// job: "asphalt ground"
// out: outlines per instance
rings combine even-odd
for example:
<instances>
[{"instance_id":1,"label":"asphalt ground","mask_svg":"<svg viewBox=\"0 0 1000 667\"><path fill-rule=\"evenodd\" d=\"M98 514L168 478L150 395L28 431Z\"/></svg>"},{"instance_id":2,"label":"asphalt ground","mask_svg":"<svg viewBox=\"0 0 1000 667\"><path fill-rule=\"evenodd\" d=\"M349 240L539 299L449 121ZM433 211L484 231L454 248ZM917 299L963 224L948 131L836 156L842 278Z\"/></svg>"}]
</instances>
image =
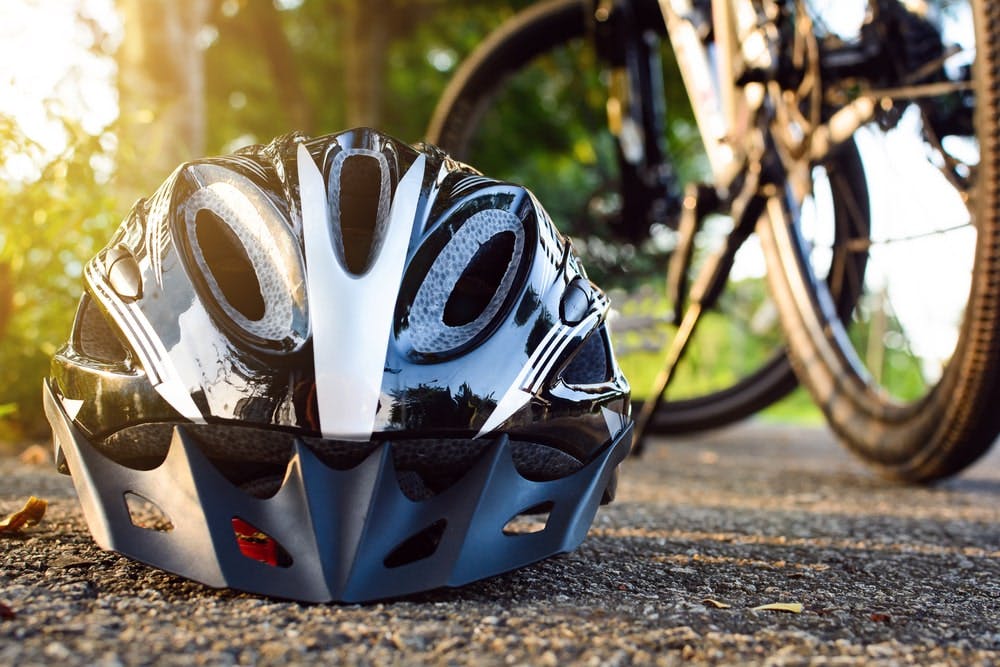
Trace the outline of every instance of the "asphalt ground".
<instances>
[{"instance_id":1,"label":"asphalt ground","mask_svg":"<svg viewBox=\"0 0 1000 667\"><path fill-rule=\"evenodd\" d=\"M0 665L457 664L609 665L624 664L1000 664L1000 450L959 477L927 489L883 483L850 457L825 431L751 423L721 431L655 442L643 459L626 463L616 503L601 510L587 539L577 551L468 587L369 605L307 605L206 588L96 549L86 531L70 481L45 466L26 464L11 456L0 457L0 515L17 510L32 493L51 502L43 522L13 537L0 537ZM754 609L772 603L801 604L801 612Z\"/></svg>"}]
</instances>

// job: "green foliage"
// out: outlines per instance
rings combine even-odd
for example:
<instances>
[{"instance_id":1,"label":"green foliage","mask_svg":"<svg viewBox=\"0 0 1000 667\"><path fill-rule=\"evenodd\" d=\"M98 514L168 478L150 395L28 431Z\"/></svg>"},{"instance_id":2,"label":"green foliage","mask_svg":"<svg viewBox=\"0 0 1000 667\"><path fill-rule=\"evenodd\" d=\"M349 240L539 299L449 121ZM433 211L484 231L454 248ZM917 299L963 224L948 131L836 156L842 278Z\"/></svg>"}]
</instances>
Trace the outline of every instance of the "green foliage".
<instances>
[{"instance_id":1,"label":"green foliage","mask_svg":"<svg viewBox=\"0 0 1000 667\"><path fill-rule=\"evenodd\" d=\"M915 401L926 394L932 383L924 374L923 361L907 347L908 339L905 330L896 317L882 310L873 312L864 306L856 310L848 333L853 346L873 380L894 398L904 402ZM882 331L881 338L873 332Z\"/></svg>"},{"instance_id":2,"label":"green foliage","mask_svg":"<svg viewBox=\"0 0 1000 667\"><path fill-rule=\"evenodd\" d=\"M33 435L45 429L39 398L42 378L47 374L51 355L67 338L81 289L82 264L97 251L117 222L116 206L108 186L95 170L96 156L104 155L100 137L92 136L67 120L63 125L70 138L68 151L45 164L38 179L22 183L0 181L0 364L0 417L7 416L6 433ZM16 152L29 155L36 151L32 143L13 127L5 127L0 134L0 154L8 156Z\"/></svg>"},{"instance_id":3,"label":"green foliage","mask_svg":"<svg viewBox=\"0 0 1000 667\"><path fill-rule=\"evenodd\" d=\"M781 350L782 337L776 321L772 320L765 326L754 326L760 312L772 308L763 279L748 279L730 284L718 309L706 312L702 317L689 344L687 353L675 373L668 394L673 400L700 396L727 388L758 369ZM665 348L676 332L669 322L670 305L660 288L650 282L627 297L613 292L612 302L618 310L619 318L612 326L617 356L637 398L645 398L661 366Z\"/></svg>"},{"instance_id":4,"label":"green foliage","mask_svg":"<svg viewBox=\"0 0 1000 667\"><path fill-rule=\"evenodd\" d=\"M783 338L763 279L746 279L729 284L716 309L703 315L667 392L668 401L701 396L724 389L758 369L781 350ZM669 304L656 283L646 283L627 296L623 293L612 293L612 301L618 312L618 326L612 328L617 357L632 386L633 397L645 400L661 367L666 346L675 334L675 328L668 322ZM859 359L876 383L899 401L914 401L925 395L929 387L920 358L905 346L906 332L896 317L881 311L874 313L862 303L848 332ZM762 413L762 418L777 421L817 424L822 422L822 414L804 390L800 389Z\"/></svg>"},{"instance_id":5,"label":"green foliage","mask_svg":"<svg viewBox=\"0 0 1000 667\"><path fill-rule=\"evenodd\" d=\"M216 17L217 38L205 52L208 114L208 152L217 152L248 140L263 142L294 129L317 135L347 129L345 90L346 67L343 46L348 35L347 8L359 0L339 0L331 2L306 2L295 8L271 14L263 2L242 3L238 12ZM421 140L435 104L454 70L491 29L531 1L483 0L473 3L453 3L430 0L395 1L387 11L372 13L372 21L381 22L387 38L382 60L369 62L370 76L378 79L382 92L382 104L374 112L380 117L378 128L409 142ZM262 42L261 24L268 19L278 19L291 56L285 71L279 71ZM294 85L279 85L281 77L294 77Z\"/></svg>"},{"instance_id":6,"label":"green foliage","mask_svg":"<svg viewBox=\"0 0 1000 667\"><path fill-rule=\"evenodd\" d=\"M517 8L531 4L530 0L515 2L500 0L488 0L474 3L439 3L436 9L427 13L408 27L405 38L393 40L388 51L385 78L387 99L381 114L383 129L407 141L421 140L437 101L455 70L489 32L515 13Z\"/></svg>"}]
</instances>

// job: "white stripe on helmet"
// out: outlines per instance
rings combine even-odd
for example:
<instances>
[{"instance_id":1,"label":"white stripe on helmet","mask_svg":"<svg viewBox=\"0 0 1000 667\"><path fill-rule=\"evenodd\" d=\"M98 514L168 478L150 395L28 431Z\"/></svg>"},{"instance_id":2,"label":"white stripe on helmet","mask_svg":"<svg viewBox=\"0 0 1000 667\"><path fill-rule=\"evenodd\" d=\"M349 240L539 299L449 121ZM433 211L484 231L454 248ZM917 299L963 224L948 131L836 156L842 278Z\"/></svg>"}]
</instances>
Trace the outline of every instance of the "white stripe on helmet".
<instances>
[{"instance_id":1,"label":"white stripe on helmet","mask_svg":"<svg viewBox=\"0 0 1000 667\"><path fill-rule=\"evenodd\" d=\"M381 389L387 348L392 328L392 319L425 170L426 156L420 155L399 182L393 200L383 243L367 272L359 276L348 273L336 256L331 229L331 217L324 178L305 146L300 144L298 151L298 170L306 261L307 285L314 355L316 386L321 432L327 438L368 441L373 431Z\"/></svg>"}]
</instances>

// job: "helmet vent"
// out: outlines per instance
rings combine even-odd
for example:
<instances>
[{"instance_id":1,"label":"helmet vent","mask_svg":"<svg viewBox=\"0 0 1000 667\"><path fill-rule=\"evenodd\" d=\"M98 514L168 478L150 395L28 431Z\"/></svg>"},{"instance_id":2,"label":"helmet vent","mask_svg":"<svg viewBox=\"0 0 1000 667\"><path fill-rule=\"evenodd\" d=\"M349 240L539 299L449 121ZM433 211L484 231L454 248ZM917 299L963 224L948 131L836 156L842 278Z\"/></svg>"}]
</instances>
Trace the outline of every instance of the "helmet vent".
<instances>
[{"instance_id":1,"label":"helmet vent","mask_svg":"<svg viewBox=\"0 0 1000 667\"><path fill-rule=\"evenodd\" d=\"M476 252L454 286L445 306L442 320L448 327L457 327L467 325L473 322L484 312L499 289L503 278L506 273L515 249L516 236L513 232L505 231L490 237Z\"/></svg>"},{"instance_id":2,"label":"helmet vent","mask_svg":"<svg viewBox=\"0 0 1000 667\"><path fill-rule=\"evenodd\" d=\"M378 159L366 154L350 154L345 158L341 167L339 199L340 229L343 245L346 269L357 276L364 273L368 267L375 235L378 228L383 176L381 164Z\"/></svg>"},{"instance_id":3,"label":"helmet vent","mask_svg":"<svg viewBox=\"0 0 1000 667\"><path fill-rule=\"evenodd\" d=\"M107 319L93 300L89 295L85 295L81 301L76 320L75 331L75 345L80 353L92 359L111 364L120 364L125 362L128 357L127 351L120 341L119 336L115 333Z\"/></svg>"},{"instance_id":4,"label":"helmet vent","mask_svg":"<svg viewBox=\"0 0 1000 667\"><path fill-rule=\"evenodd\" d=\"M497 321L514 286L520 265L525 257L526 234L522 220L508 211L497 209L483 209L465 219L434 258L421 281L407 315L408 335L414 350L419 354L435 355L454 352L475 339Z\"/></svg>"},{"instance_id":5,"label":"helmet vent","mask_svg":"<svg viewBox=\"0 0 1000 667\"><path fill-rule=\"evenodd\" d=\"M288 567L292 565L292 559L289 553L272 537L248 522L238 517L233 517L231 522L236 540L241 553L246 557L275 567Z\"/></svg>"},{"instance_id":6,"label":"helmet vent","mask_svg":"<svg viewBox=\"0 0 1000 667\"><path fill-rule=\"evenodd\" d=\"M266 498L274 495L280 487L293 452L294 435L286 432L231 424L188 425L184 427L218 471L232 483L257 498ZM420 501L447 489L473 467L487 449L488 441L484 439L449 438L395 439L392 450L401 490L411 500ZM170 446L174 424L168 423L147 423L126 427L95 443L99 450L118 464L137 470L151 470L162 464ZM515 468L520 475L531 481L546 481L566 477L578 471L583 465L577 458L553 446L531 441L510 440L511 453ZM356 467L378 445L374 441L360 447L357 441L341 441L302 436L305 443L325 465L339 471Z\"/></svg>"},{"instance_id":7,"label":"helmet vent","mask_svg":"<svg viewBox=\"0 0 1000 667\"><path fill-rule=\"evenodd\" d=\"M206 265L227 302L247 319L253 321L260 321L265 316L265 305L256 273L247 252L239 238L228 225L215 213L208 209L200 209L196 215L196 231L197 241Z\"/></svg>"},{"instance_id":8,"label":"helmet vent","mask_svg":"<svg viewBox=\"0 0 1000 667\"><path fill-rule=\"evenodd\" d=\"M503 528L503 533L510 536L531 534L543 532L547 526L554 504L551 500L533 506L517 514L506 523Z\"/></svg>"},{"instance_id":9,"label":"helmet vent","mask_svg":"<svg viewBox=\"0 0 1000 667\"><path fill-rule=\"evenodd\" d=\"M577 348L575 354L562 373L563 381L571 385L584 385L604 383L610 379L610 367L605 327L602 326Z\"/></svg>"},{"instance_id":10,"label":"helmet vent","mask_svg":"<svg viewBox=\"0 0 1000 667\"><path fill-rule=\"evenodd\" d=\"M388 554L384 560L384 567L389 568L400 567L432 556L438 548L447 525L446 519L441 519L406 539Z\"/></svg>"},{"instance_id":11,"label":"helmet vent","mask_svg":"<svg viewBox=\"0 0 1000 667\"><path fill-rule=\"evenodd\" d=\"M124 499L131 523L137 527L158 532L168 532L174 530L174 525L166 513L155 503L141 495L131 492L124 493Z\"/></svg>"},{"instance_id":12,"label":"helmet vent","mask_svg":"<svg viewBox=\"0 0 1000 667\"><path fill-rule=\"evenodd\" d=\"M309 326L305 290L305 270L301 250L287 209L253 180L237 171L214 164L195 164L187 167L181 172L192 189L175 208L173 222L177 226L172 230L187 271L208 314L223 331L256 349L285 353L299 349L308 338Z\"/></svg>"}]
</instances>

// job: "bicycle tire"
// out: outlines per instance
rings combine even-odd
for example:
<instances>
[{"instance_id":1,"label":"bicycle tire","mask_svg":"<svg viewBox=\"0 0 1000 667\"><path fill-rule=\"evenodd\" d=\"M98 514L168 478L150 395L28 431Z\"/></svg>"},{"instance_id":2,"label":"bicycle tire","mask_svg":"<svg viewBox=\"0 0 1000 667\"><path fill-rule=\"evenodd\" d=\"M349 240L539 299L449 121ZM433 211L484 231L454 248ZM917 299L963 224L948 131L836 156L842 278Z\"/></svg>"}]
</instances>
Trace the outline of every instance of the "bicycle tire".
<instances>
[{"instance_id":1,"label":"bicycle tire","mask_svg":"<svg viewBox=\"0 0 1000 667\"><path fill-rule=\"evenodd\" d=\"M587 3L583 0L549 0L531 6L514 16L489 35L461 65L438 102L426 134L427 141L440 146L460 159L467 159L470 141L476 132L483 114L508 77L519 71L536 58L586 34L588 22ZM704 395L668 400L657 411L647 427L653 433L682 433L720 427L748 417L785 397L799 385L785 352L782 348L758 368L740 378L733 384ZM867 192L862 174L850 184L851 191L838 194L857 198L862 209L867 213ZM855 297L849 288L838 291L838 308L846 314L853 308ZM844 150L843 162L858 162L856 151ZM868 234L867 227L854 229L850 232L860 236ZM850 167L845 172L859 174L858 168ZM858 269L863 273L864 256Z\"/></svg>"},{"instance_id":2,"label":"bicycle tire","mask_svg":"<svg viewBox=\"0 0 1000 667\"><path fill-rule=\"evenodd\" d=\"M772 215L757 225L768 262L768 274L787 336L792 361L800 379L823 410L833 430L851 451L886 477L904 482L928 482L955 474L981 456L990 447L1000 429L1000 253L1000 125L1000 4L983 0L972 1L976 60L971 71L975 97L975 130L980 151L973 206L969 212L976 236L971 285L955 348L937 383L930 386L922 397L908 402L896 400L874 385L848 339L845 318L824 307L826 297L814 279L807 261L808 248L799 235L797 226L772 202Z\"/></svg>"}]
</instances>

